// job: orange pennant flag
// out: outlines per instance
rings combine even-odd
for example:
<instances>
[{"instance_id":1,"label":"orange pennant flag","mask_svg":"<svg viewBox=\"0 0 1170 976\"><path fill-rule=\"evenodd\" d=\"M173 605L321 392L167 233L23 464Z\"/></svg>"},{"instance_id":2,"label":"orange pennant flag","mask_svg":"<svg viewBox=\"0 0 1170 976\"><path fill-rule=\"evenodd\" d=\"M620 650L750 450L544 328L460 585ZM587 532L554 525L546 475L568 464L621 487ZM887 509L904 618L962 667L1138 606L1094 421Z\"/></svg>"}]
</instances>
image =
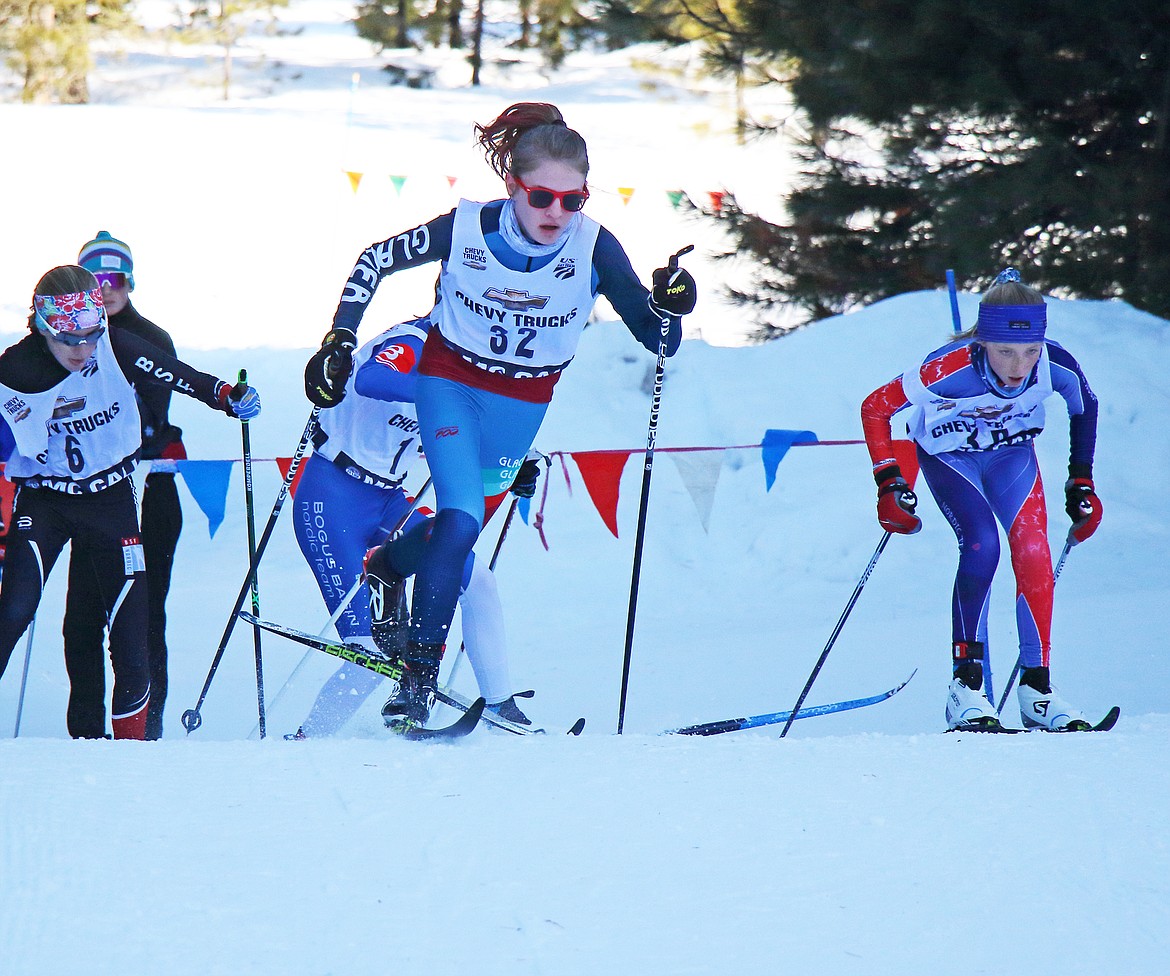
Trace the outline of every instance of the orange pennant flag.
<instances>
[{"instance_id":1,"label":"orange pennant flag","mask_svg":"<svg viewBox=\"0 0 1170 976\"><path fill-rule=\"evenodd\" d=\"M362 178L363 174L359 172L345 171L351 185L352 191L356 193Z\"/></svg>"},{"instance_id":2,"label":"orange pennant flag","mask_svg":"<svg viewBox=\"0 0 1170 976\"><path fill-rule=\"evenodd\" d=\"M618 538L617 509L621 474L631 452L625 451L594 451L590 452L570 452L579 469L588 492L599 514L613 535Z\"/></svg>"},{"instance_id":3,"label":"orange pennant flag","mask_svg":"<svg viewBox=\"0 0 1170 976\"><path fill-rule=\"evenodd\" d=\"M709 191L708 194L713 209L717 214L721 212L723 202L725 194L724 191Z\"/></svg>"}]
</instances>

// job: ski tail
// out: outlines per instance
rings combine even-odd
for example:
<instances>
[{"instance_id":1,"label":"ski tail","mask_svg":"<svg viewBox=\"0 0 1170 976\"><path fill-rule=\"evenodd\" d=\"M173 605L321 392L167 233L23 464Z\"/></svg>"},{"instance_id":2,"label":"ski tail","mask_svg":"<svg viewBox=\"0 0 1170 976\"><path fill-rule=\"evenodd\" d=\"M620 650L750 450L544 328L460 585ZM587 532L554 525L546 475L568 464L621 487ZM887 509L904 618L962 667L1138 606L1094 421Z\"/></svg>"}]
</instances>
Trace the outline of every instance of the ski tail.
<instances>
[{"instance_id":1,"label":"ski tail","mask_svg":"<svg viewBox=\"0 0 1170 976\"><path fill-rule=\"evenodd\" d=\"M794 713L790 710L704 723L671 730L667 730L666 734L701 735L714 735L746 729L787 722ZM795 719L802 719L869 706L891 698L905 687L916 673L917 668L903 682L882 693L868 697L816 706L802 707L795 715Z\"/></svg>"}]
</instances>

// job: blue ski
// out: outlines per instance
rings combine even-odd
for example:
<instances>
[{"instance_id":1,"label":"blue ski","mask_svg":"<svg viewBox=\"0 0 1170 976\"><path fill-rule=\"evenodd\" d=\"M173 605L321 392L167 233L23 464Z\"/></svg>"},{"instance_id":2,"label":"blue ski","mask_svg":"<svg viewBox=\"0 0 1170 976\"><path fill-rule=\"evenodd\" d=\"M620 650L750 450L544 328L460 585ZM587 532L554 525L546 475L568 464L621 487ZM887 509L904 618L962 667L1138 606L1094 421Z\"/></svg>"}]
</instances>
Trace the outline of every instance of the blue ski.
<instances>
[{"instance_id":1,"label":"blue ski","mask_svg":"<svg viewBox=\"0 0 1170 976\"><path fill-rule=\"evenodd\" d=\"M662 734L705 735L713 735L786 722L793 715L791 710L783 711L706 723L670 730ZM815 706L802 707L795 716L796 720L859 708L879 703L895 695L906 686L916 673L916 669L907 679L888 691L869 697Z\"/></svg>"}]
</instances>

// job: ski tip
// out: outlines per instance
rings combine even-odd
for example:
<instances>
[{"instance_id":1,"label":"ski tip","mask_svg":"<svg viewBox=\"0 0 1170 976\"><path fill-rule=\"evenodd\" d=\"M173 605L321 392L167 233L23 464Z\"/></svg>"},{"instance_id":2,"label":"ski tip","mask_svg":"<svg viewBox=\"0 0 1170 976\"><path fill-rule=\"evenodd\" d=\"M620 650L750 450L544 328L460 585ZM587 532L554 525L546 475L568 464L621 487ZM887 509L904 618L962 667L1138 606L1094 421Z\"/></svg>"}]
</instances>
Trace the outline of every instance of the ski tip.
<instances>
[{"instance_id":1,"label":"ski tip","mask_svg":"<svg viewBox=\"0 0 1170 976\"><path fill-rule=\"evenodd\" d=\"M1103 719L1092 728L1093 731L1109 731L1114 727L1119 719L1121 712L1120 707L1115 705L1109 711Z\"/></svg>"},{"instance_id":2,"label":"ski tip","mask_svg":"<svg viewBox=\"0 0 1170 976\"><path fill-rule=\"evenodd\" d=\"M584 717L580 717L572 726L568 731L567 735L579 736L585 727L586 721Z\"/></svg>"},{"instance_id":3,"label":"ski tip","mask_svg":"<svg viewBox=\"0 0 1170 976\"><path fill-rule=\"evenodd\" d=\"M478 724L481 717L486 703L484 698L479 697L472 704L460 717L456 722L448 726L437 728L417 727L409 729L401 733L403 738L413 741L448 741L464 737L474 730Z\"/></svg>"}]
</instances>

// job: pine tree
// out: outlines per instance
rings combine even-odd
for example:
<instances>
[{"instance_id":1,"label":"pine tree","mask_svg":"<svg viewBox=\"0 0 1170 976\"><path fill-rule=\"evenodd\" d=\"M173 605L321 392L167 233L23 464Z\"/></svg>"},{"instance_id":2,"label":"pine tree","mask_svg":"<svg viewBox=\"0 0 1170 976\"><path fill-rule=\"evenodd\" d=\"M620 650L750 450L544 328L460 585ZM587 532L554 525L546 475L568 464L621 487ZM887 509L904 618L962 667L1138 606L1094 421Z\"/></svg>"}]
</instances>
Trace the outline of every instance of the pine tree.
<instances>
[{"instance_id":1,"label":"pine tree","mask_svg":"<svg viewBox=\"0 0 1170 976\"><path fill-rule=\"evenodd\" d=\"M1041 0L1023 7L1015 0L876 0L860 5L831 0L742 0L741 12L756 32L761 51L797 62L792 93L809 126L803 146L804 181L786 195L787 221L775 226L726 203L722 216L738 242L768 265L768 278L756 293L740 296L766 306L784 295L816 317L907 290L937 286L950 266L965 286L980 288L1003 263L1018 265L1031 285L1073 297L1119 297L1159 315L1170 314L1170 11L1164 0L1128 0L1119 7L1066 0Z\"/></svg>"}]
</instances>

